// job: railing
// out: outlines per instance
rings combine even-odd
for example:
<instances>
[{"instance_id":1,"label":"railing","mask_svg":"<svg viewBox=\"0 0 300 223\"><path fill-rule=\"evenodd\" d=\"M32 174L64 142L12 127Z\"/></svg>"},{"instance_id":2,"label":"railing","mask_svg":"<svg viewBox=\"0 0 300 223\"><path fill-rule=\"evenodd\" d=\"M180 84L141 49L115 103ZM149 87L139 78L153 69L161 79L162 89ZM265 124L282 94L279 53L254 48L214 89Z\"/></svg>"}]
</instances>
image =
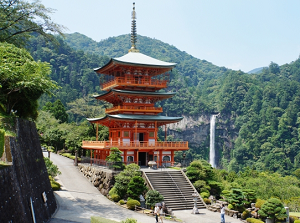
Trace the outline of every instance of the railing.
<instances>
[{"instance_id":1,"label":"railing","mask_svg":"<svg viewBox=\"0 0 300 223\"><path fill-rule=\"evenodd\" d=\"M147 78L137 78L119 77L115 77L114 79L106 82L102 84L102 90L105 90L109 88L121 85L126 86L143 86L159 88L166 88L167 86L168 80L159 80Z\"/></svg>"},{"instance_id":2,"label":"railing","mask_svg":"<svg viewBox=\"0 0 300 223\"><path fill-rule=\"evenodd\" d=\"M187 209L186 203L187 205L187 200L183 193L182 194L182 190L178 187L178 185L175 181L172 176L169 172L168 170L166 171L173 182L174 183L181 194L181 195L184 199L185 200L184 204L186 209ZM179 197L178 195L177 197Z\"/></svg>"},{"instance_id":3,"label":"railing","mask_svg":"<svg viewBox=\"0 0 300 223\"><path fill-rule=\"evenodd\" d=\"M157 107L137 106L117 106L110 108L106 109L106 113L125 111L136 112L156 112L160 113L163 112L163 108L161 107Z\"/></svg>"},{"instance_id":4,"label":"railing","mask_svg":"<svg viewBox=\"0 0 300 223\"><path fill-rule=\"evenodd\" d=\"M120 170L124 169L124 164L127 165L132 163L136 163L136 164L140 165L140 161L136 162L132 161L120 162L114 162L108 161L101 159L92 158L88 157L81 157L81 163L87 163L96 166L101 166L110 169L116 170Z\"/></svg>"},{"instance_id":5,"label":"railing","mask_svg":"<svg viewBox=\"0 0 300 223\"><path fill-rule=\"evenodd\" d=\"M82 148L87 149L101 149L106 148L117 147L120 149L144 148L153 149L180 149L187 150L188 148L188 142L166 142L168 141L162 142L137 141L130 141L126 142L120 141L83 141L82 144Z\"/></svg>"}]
</instances>

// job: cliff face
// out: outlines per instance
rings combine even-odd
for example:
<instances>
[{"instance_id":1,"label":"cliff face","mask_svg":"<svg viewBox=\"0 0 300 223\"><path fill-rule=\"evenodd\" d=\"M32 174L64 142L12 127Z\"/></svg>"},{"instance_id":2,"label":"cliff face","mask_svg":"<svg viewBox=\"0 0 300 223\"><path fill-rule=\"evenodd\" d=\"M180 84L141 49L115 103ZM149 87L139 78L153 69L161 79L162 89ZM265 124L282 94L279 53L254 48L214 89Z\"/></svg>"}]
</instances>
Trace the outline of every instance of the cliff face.
<instances>
[{"instance_id":1,"label":"cliff face","mask_svg":"<svg viewBox=\"0 0 300 223\"><path fill-rule=\"evenodd\" d=\"M11 137L7 139L8 143L5 144L6 150L10 149L12 160L12 165L1 170L0 171L0 222L33 222L33 211L35 215L36 222L46 222L56 210L56 202L48 177L48 175L44 161L40 143L34 122L31 122L17 119L15 124L16 128L16 137Z\"/></svg>"},{"instance_id":2,"label":"cliff face","mask_svg":"<svg viewBox=\"0 0 300 223\"><path fill-rule=\"evenodd\" d=\"M200 115L191 117L189 116L184 116L183 120L178 123L170 124L168 127L168 135L173 135L174 140L178 140L188 141L190 149L201 155L204 159L209 160L210 136L210 121L211 115ZM219 114L216 119L215 139L216 161L217 166L222 167L221 160L223 158L230 160L230 152L234 146L234 141L238 135L238 131L235 127L231 117L229 116Z\"/></svg>"}]
</instances>

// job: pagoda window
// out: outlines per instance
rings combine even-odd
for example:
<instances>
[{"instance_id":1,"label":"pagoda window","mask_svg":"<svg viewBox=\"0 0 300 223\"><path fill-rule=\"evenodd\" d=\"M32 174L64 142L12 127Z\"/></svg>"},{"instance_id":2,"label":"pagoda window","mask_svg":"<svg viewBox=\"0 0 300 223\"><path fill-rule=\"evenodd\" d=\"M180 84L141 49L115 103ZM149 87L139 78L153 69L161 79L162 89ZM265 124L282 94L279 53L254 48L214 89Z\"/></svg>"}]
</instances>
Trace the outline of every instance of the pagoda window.
<instances>
[{"instance_id":1,"label":"pagoda window","mask_svg":"<svg viewBox=\"0 0 300 223\"><path fill-rule=\"evenodd\" d=\"M123 131L123 137L129 137L129 131Z\"/></svg>"}]
</instances>

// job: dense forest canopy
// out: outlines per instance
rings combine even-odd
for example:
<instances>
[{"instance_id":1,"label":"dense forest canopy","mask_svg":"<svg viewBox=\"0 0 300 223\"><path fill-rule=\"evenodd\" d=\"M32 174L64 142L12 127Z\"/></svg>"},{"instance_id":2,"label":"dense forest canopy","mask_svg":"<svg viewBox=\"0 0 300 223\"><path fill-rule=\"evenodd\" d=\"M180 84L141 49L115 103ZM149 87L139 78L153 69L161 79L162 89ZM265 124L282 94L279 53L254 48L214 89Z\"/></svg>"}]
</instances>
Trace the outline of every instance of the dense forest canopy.
<instances>
[{"instance_id":1,"label":"dense forest canopy","mask_svg":"<svg viewBox=\"0 0 300 223\"><path fill-rule=\"evenodd\" d=\"M160 102L156 106L163 106L165 115L194 116L204 114L219 113L234 125L234 131L238 133L234 142L234 148L230 152L227 147L221 148L223 156L222 165L230 170L238 171L247 166L252 166L260 170L278 171L284 174L299 168L299 138L298 133L299 121L300 63L299 59L291 63L280 66L273 62L259 74L247 74L240 71L235 71L216 66L209 62L195 58L177 49L173 46L151 38L139 36L137 46L142 53L165 61L176 62L177 66L171 73L171 81L166 91L178 92L173 98ZM69 109L68 105L74 101L92 94L100 92L99 85L99 77L94 73L93 68L102 66L112 57L118 57L127 53L130 46L130 35L124 35L109 38L100 42L96 42L80 33L67 34L65 40L58 38L60 44L59 48L46 42L39 37L31 40L29 48L34 58L49 62L52 66L52 78L63 87L56 91L57 98L50 99L54 102L58 98ZM197 157L208 159L205 146L201 149L194 152L192 147L190 153ZM70 121L78 121L83 120L83 116L70 113ZM43 106L49 99L45 97L40 101ZM89 105L95 106L91 100L85 100ZM105 107L110 105L103 104L100 106Z\"/></svg>"}]
</instances>

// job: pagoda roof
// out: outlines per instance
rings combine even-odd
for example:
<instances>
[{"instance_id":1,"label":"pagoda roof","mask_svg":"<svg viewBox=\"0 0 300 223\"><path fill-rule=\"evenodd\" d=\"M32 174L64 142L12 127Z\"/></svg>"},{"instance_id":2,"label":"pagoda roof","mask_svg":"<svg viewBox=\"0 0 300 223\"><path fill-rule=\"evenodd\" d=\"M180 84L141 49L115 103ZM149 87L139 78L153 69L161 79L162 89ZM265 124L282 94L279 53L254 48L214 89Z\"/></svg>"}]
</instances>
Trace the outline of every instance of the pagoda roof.
<instances>
[{"instance_id":1,"label":"pagoda roof","mask_svg":"<svg viewBox=\"0 0 300 223\"><path fill-rule=\"evenodd\" d=\"M110 89L109 91L102 94L97 95L93 95L94 98L98 98L107 96L111 94L115 94L130 95L135 95L152 96L159 96L167 98L169 98L175 95L177 93L169 92L158 92L140 91L132 91L126 90Z\"/></svg>"},{"instance_id":2,"label":"pagoda roof","mask_svg":"<svg viewBox=\"0 0 300 223\"><path fill-rule=\"evenodd\" d=\"M100 121L104 121L108 119L113 120L117 120L136 121L151 121L166 122L170 123L177 122L183 119L183 117L172 117L156 115L147 115L125 114L121 114L111 115L107 114L103 117L99 118L90 118L86 119L90 122L96 123Z\"/></svg>"},{"instance_id":3,"label":"pagoda roof","mask_svg":"<svg viewBox=\"0 0 300 223\"><path fill-rule=\"evenodd\" d=\"M132 65L145 67L160 68L167 68L171 69L176 66L176 63L171 63L162 61L138 52L129 52L129 53L121 57L115 58L111 58L109 62L105 65L102 67L100 67L93 70L97 72L98 73L106 73L107 70L111 68L112 65L120 64L121 65Z\"/></svg>"}]
</instances>

